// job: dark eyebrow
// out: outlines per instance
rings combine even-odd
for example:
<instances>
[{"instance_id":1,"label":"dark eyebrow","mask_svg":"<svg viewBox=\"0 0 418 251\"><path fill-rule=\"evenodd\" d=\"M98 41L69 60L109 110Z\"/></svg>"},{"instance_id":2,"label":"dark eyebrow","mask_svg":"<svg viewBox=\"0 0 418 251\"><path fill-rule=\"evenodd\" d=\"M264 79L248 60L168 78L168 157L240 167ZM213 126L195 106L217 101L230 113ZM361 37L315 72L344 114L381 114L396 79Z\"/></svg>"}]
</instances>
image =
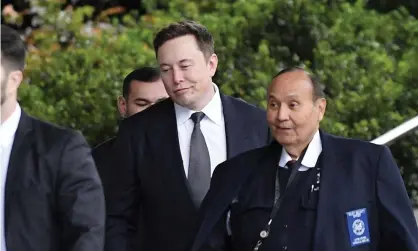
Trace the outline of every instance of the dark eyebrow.
<instances>
[{"instance_id":1,"label":"dark eyebrow","mask_svg":"<svg viewBox=\"0 0 418 251\"><path fill-rule=\"evenodd\" d=\"M195 62L191 59L183 59L179 61L180 64L185 63L193 63ZM168 66L166 67L171 67L170 65L165 63L161 63L160 66L161 67Z\"/></svg>"},{"instance_id":2,"label":"dark eyebrow","mask_svg":"<svg viewBox=\"0 0 418 251\"><path fill-rule=\"evenodd\" d=\"M270 94L268 95L268 99L273 99L277 101L277 99L274 95Z\"/></svg>"},{"instance_id":3,"label":"dark eyebrow","mask_svg":"<svg viewBox=\"0 0 418 251\"><path fill-rule=\"evenodd\" d=\"M137 98L133 101L137 102L141 102L141 101L149 103L150 103L152 102L148 100L143 98Z\"/></svg>"},{"instance_id":4,"label":"dark eyebrow","mask_svg":"<svg viewBox=\"0 0 418 251\"><path fill-rule=\"evenodd\" d=\"M181 59L179 63L193 63L193 60L189 59L182 59L182 61Z\"/></svg>"},{"instance_id":5,"label":"dark eyebrow","mask_svg":"<svg viewBox=\"0 0 418 251\"><path fill-rule=\"evenodd\" d=\"M170 65L163 63L159 65L161 66L159 67L163 67L166 66L170 67Z\"/></svg>"}]
</instances>

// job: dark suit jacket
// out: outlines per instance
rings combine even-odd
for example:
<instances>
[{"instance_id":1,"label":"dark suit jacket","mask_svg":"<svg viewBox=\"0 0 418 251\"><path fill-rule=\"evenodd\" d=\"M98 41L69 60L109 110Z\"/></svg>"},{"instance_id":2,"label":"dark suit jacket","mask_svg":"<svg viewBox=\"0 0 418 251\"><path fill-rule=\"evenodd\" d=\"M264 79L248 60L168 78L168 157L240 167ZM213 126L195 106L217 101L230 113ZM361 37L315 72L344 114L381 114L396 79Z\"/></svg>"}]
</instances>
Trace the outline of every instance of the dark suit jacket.
<instances>
[{"instance_id":1,"label":"dark suit jacket","mask_svg":"<svg viewBox=\"0 0 418 251\"><path fill-rule=\"evenodd\" d=\"M93 148L92 153L93 158L94 160L104 188L105 189L107 188L111 178L111 170L113 167L113 160L115 153L113 150L113 146L115 142L116 138L114 137L113 137Z\"/></svg>"},{"instance_id":2,"label":"dark suit jacket","mask_svg":"<svg viewBox=\"0 0 418 251\"><path fill-rule=\"evenodd\" d=\"M113 169L118 167L113 164L115 156L114 144L117 137L113 137L100 144L94 148L93 147L92 153L96 166L102 182L105 194L108 194L108 190L112 188ZM135 241L135 246L141 245L142 237L139 233ZM138 220L139 228L143 225L140 217ZM141 230L137 231L140 232Z\"/></svg>"},{"instance_id":3,"label":"dark suit jacket","mask_svg":"<svg viewBox=\"0 0 418 251\"><path fill-rule=\"evenodd\" d=\"M112 176L114 183L106 195L108 213L106 243L105 250L112 251L123 251L134 250L131 246L135 235L138 209L140 205L143 219L142 234L144 242L140 250L153 251L167 250L174 251L184 251L190 249L197 228L198 210L194 205L190 196L181 156L179 143L174 105L171 99L167 99L125 120L122 124L114 146L118 154L118 166ZM221 95L221 99L224 113L227 145L227 157L231 158L245 151L266 145L269 139L269 134L264 111L237 99Z\"/></svg>"},{"instance_id":4,"label":"dark suit jacket","mask_svg":"<svg viewBox=\"0 0 418 251\"><path fill-rule=\"evenodd\" d=\"M317 208L317 218L314 236L314 251L350 251L354 250L375 251L418 251L418 231L411 204L397 166L388 148L361 141L337 137L320 132L323 147L321 165L321 183ZM216 250L232 250L228 245L230 238L226 237L225 222L226 214L231 203L246 180L251 178L251 174L262 168L274 168L277 164L277 158L281 151L281 146L274 142L270 146L250 151L219 165L214 174L212 180L211 187L202 205L202 222L191 251ZM349 235L346 217L346 212L367 207L371 243L352 248Z\"/></svg>"},{"instance_id":5,"label":"dark suit jacket","mask_svg":"<svg viewBox=\"0 0 418 251\"><path fill-rule=\"evenodd\" d=\"M98 251L103 250L104 240L105 206L102 186L90 153L90 149L82 136L74 131L49 124L28 116L22 110L22 113L11 152L6 181L5 196L5 234L7 250L12 251Z\"/></svg>"}]
</instances>

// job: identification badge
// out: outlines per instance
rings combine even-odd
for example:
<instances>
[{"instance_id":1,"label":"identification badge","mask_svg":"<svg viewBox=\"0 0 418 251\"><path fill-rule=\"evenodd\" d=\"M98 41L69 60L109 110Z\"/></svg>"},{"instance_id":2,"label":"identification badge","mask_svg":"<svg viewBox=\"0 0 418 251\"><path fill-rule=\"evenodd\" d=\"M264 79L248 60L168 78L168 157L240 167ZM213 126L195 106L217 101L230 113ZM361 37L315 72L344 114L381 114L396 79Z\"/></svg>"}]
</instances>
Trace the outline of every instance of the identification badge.
<instances>
[{"instance_id":1,"label":"identification badge","mask_svg":"<svg viewBox=\"0 0 418 251\"><path fill-rule=\"evenodd\" d=\"M363 209L359 209L352 211L346 213L348 230L349 231L351 247L353 247L364 244L370 243L370 237L369 230L367 213L367 209L365 208L361 208Z\"/></svg>"}]
</instances>

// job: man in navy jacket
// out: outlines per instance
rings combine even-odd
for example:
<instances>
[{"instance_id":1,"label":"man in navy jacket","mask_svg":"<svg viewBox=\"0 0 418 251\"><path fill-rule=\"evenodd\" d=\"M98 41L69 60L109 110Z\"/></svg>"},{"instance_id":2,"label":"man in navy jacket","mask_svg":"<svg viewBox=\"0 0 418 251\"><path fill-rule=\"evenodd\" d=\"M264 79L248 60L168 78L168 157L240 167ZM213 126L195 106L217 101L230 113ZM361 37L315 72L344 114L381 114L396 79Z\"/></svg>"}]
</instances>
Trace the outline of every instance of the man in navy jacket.
<instances>
[{"instance_id":1,"label":"man in navy jacket","mask_svg":"<svg viewBox=\"0 0 418 251\"><path fill-rule=\"evenodd\" d=\"M267 120L275 140L272 144L242 154L219 165L213 176L210 189L202 206L203 218L191 251L218 250L231 250L238 251L251 250L344 251L356 250L371 251L418 251L418 231L411 204L398 168L388 148L363 141L338 137L326 133L319 129L319 124L325 114L326 100L318 82L310 74L299 68L291 68L282 71L274 78L268 90Z\"/></svg>"}]
</instances>

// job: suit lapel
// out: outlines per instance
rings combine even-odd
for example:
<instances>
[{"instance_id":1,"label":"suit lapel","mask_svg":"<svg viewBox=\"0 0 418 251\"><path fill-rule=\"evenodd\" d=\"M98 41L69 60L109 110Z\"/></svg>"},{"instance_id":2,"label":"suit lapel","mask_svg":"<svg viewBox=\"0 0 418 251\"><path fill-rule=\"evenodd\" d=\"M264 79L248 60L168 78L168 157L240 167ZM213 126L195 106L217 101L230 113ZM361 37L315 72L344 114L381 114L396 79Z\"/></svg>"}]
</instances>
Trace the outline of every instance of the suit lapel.
<instances>
[{"instance_id":1,"label":"suit lapel","mask_svg":"<svg viewBox=\"0 0 418 251\"><path fill-rule=\"evenodd\" d=\"M321 154L322 155L320 163L321 175L318 205L317 208L317 217L314 237L314 250L317 251L335 250L333 248L325 243L329 239L333 239L333 237L328 235L333 232L326 229L333 225L331 221L332 219L332 215L335 214L334 210L336 206L336 198L338 198L340 190L346 178L346 173L342 167L344 164L340 154L337 153L338 149L333 143L332 136L329 135L320 130L321 141L323 150Z\"/></svg>"},{"instance_id":2,"label":"suit lapel","mask_svg":"<svg viewBox=\"0 0 418 251\"><path fill-rule=\"evenodd\" d=\"M197 211L191 199L186 175L184 169L179 142L176 117L175 113L174 104L169 98L161 104L164 107L161 107L162 114L159 115L160 119L159 123L153 123L158 125L150 130L148 134L149 142L151 145L154 153L161 153L161 156L157 156L161 175L163 183L167 189L168 195L177 198L178 204L190 209L193 213ZM156 140L157 136L160 140Z\"/></svg>"},{"instance_id":3,"label":"suit lapel","mask_svg":"<svg viewBox=\"0 0 418 251\"><path fill-rule=\"evenodd\" d=\"M250 130L246 130L246 126L249 124L245 122L242 111L238 111L231 98L222 94L220 94L222 104L225 123L225 127L227 147L227 160L243 152L248 149L247 144L247 138Z\"/></svg>"},{"instance_id":4,"label":"suit lapel","mask_svg":"<svg viewBox=\"0 0 418 251\"><path fill-rule=\"evenodd\" d=\"M7 236L7 231L9 215L13 207L12 203L13 193L16 189L20 188L22 184L20 181L25 172L28 167L26 162L31 160L27 158L29 151L31 151L34 140L34 135L32 123L32 119L22 111L21 117L19 123L15 136L13 143L9 161L6 179L5 192L5 207L4 211L5 221L5 236Z\"/></svg>"}]
</instances>

